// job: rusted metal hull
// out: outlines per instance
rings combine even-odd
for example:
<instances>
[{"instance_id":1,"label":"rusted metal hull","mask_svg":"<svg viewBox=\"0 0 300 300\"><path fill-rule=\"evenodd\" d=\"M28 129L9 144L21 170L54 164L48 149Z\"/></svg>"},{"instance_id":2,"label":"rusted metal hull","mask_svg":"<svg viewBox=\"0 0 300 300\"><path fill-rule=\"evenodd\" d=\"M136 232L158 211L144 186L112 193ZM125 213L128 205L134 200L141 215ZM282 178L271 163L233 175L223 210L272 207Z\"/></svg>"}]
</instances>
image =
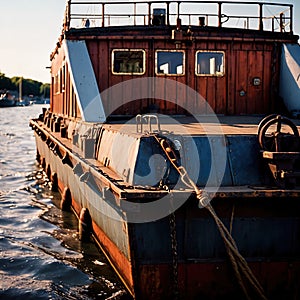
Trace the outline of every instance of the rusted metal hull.
<instances>
[{"instance_id":1,"label":"rusted metal hull","mask_svg":"<svg viewBox=\"0 0 300 300\"><path fill-rule=\"evenodd\" d=\"M217 212L225 224L232 229L232 234L242 255L246 258L251 269L265 289L265 293L269 299L297 298L299 294L299 274L300 270L299 251L299 244L296 237L299 233L299 205L296 200L287 200L283 208L281 199L241 199L237 201L230 199L215 199L213 204ZM197 210L195 203L189 203L176 212L179 262L178 267L178 281L179 293L186 299L215 299L227 297L238 299L245 297L239 288L233 269L226 257L226 251L216 225L206 210L201 211ZM169 247L170 241L166 241L168 234L162 234L168 232L168 220L163 220L151 226L147 224L139 225L143 228L136 228L136 236L138 243L138 254L140 280L143 298L146 294L148 299L161 298L172 298L173 287L172 280L172 262L171 251ZM252 294L252 298L256 299L258 295ZM232 214L234 221L230 226ZM146 277L154 279L149 282Z\"/></svg>"},{"instance_id":2,"label":"rusted metal hull","mask_svg":"<svg viewBox=\"0 0 300 300\"><path fill-rule=\"evenodd\" d=\"M66 187L71 191L72 203L72 207L75 214L79 217L81 209L85 207L89 208L93 221L93 231L103 250L118 272L129 291L133 291L132 269L130 264L129 255L128 234L125 228L121 222L117 222L99 213L95 203L99 203L104 200L98 198L99 194L94 192L93 189L88 188L85 182L80 181L79 177L70 166L63 163L61 158L53 153L39 135L36 135L37 148L41 162L46 172L52 174L57 173L59 190L62 192ZM119 232L118 237L114 236L112 232ZM106 228L106 232L104 232L102 228Z\"/></svg>"},{"instance_id":3,"label":"rusted metal hull","mask_svg":"<svg viewBox=\"0 0 300 300\"><path fill-rule=\"evenodd\" d=\"M231 299L245 299L241 291L237 289L238 284L235 279L234 275L231 268L226 262L203 262L201 263L191 263L179 264L179 293L183 299L219 299L227 297ZM261 262L249 263L250 267L259 280L263 282L268 299L297 299L299 292L298 282L300 266L298 262L293 263L281 262ZM140 267L139 273L142 274L141 279L141 289L144 299L172 299L173 290L172 289L172 282L165 279L170 277L170 266L166 264L162 265L144 265ZM257 299L254 295L253 299Z\"/></svg>"},{"instance_id":4,"label":"rusted metal hull","mask_svg":"<svg viewBox=\"0 0 300 300\"><path fill-rule=\"evenodd\" d=\"M116 218L124 213L122 203L127 195L136 200L137 207L140 199L155 200L156 195L144 190L134 190L130 193L110 193L105 190L109 182L113 186L113 179L96 170L84 159L77 155L56 136L39 125L37 121L32 121L40 160L49 177L56 173L59 190L70 189L73 208L78 217L82 208L88 208L92 217L94 236L128 289L136 299L174 299L174 269L176 268L179 296L185 299L214 299L225 297L240 299L244 297L235 277L233 269L228 260L225 246L214 220L205 208L199 210L197 199L192 195L175 213L177 252L177 267L175 266L170 225L170 216L151 222L139 223L126 222L126 218ZM295 299L299 298L300 258L300 211L299 192L295 190L289 191L278 190L242 189L225 187L218 192L212 203L218 215L230 231L241 253L245 258L253 272L263 287L268 298L273 299ZM174 197L184 197L187 195L174 191ZM86 178L87 170L92 174L93 180ZM258 297L249 287L251 296ZM69 157L69 163L66 158L66 152Z\"/></svg>"}]
</instances>

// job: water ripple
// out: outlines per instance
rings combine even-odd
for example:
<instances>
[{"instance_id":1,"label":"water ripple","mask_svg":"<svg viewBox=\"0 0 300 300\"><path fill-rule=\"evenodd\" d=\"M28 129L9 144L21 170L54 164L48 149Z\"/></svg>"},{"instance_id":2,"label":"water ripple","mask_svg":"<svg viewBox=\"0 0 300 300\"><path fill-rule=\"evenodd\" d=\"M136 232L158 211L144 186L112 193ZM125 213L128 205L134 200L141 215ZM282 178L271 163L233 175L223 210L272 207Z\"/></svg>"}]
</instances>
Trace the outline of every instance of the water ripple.
<instances>
[{"instance_id":1,"label":"water ripple","mask_svg":"<svg viewBox=\"0 0 300 300\"><path fill-rule=\"evenodd\" d=\"M28 107L0 109L0 206L1 210L0 219L0 299L20 299L24 300L33 299L131 299L102 254L93 241L82 243L78 238L78 222L72 213L62 212L58 207L60 200L60 194L51 192L48 179L35 162L35 145L32 132L28 125L30 118L38 116L43 107L37 105Z\"/></svg>"}]
</instances>

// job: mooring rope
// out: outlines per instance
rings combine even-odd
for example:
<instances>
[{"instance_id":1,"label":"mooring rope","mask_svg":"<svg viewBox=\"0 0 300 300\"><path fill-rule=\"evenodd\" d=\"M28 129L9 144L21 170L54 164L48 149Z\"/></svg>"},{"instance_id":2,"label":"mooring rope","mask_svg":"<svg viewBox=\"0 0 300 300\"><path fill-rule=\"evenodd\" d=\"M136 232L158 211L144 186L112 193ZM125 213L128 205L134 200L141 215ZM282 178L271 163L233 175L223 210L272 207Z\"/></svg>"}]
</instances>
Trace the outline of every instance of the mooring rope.
<instances>
[{"instance_id":1,"label":"mooring rope","mask_svg":"<svg viewBox=\"0 0 300 300\"><path fill-rule=\"evenodd\" d=\"M202 190L199 189L195 183L189 176L186 170L183 166L179 165L176 155L171 146L167 140L163 138L159 138L157 135L153 135L156 140L159 144L163 150L167 157L170 162L177 171L181 177L181 181L188 187L194 189L196 196L199 201L199 208L205 208L209 211L213 218L218 228L225 245L225 247L231 263L238 282L247 299L251 299L246 286L243 280L242 275L246 278L261 299L267 300L263 289L259 282L251 270L247 262L244 258L239 252L238 248L232 236L224 224L221 220L217 215L214 209L211 204L211 200L208 194Z\"/></svg>"},{"instance_id":2,"label":"mooring rope","mask_svg":"<svg viewBox=\"0 0 300 300\"><path fill-rule=\"evenodd\" d=\"M267 300L266 296L264 295L264 291L258 280L256 278L243 256L240 254L236 244L234 240L224 224L219 218L216 213L211 204L209 202L205 207L212 215L218 227L220 233L225 244L226 249L231 262L239 284L241 287L247 299L251 299L248 293L242 278L241 273L246 277L257 293L262 299Z\"/></svg>"}]
</instances>

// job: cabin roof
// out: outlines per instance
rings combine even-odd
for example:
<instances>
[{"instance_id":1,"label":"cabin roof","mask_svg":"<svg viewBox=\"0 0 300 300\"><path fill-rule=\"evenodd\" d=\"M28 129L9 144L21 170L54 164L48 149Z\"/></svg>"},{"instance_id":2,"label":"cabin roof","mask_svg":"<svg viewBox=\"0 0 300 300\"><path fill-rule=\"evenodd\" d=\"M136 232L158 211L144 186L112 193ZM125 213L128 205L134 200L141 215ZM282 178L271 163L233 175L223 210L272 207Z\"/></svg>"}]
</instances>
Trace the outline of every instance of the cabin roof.
<instances>
[{"instance_id":1,"label":"cabin roof","mask_svg":"<svg viewBox=\"0 0 300 300\"><path fill-rule=\"evenodd\" d=\"M297 45L298 36L293 34L293 6L289 4L276 4L281 9L271 16L266 14L268 5L275 9L274 3L218 1L157 1L149 2L135 1L105 2L99 1L81 2L69 0L62 34L55 50L51 55L52 97L52 108L54 112L88 121L105 120L104 116L126 116L155 111L160 113L181 115L190 110L199 114L207 111L207 106L189 96L186 87L198 93L212 108L218 114L232 115L247 114L264 114L280 108L281 102L278 90L280 74L281 50L284 44ZM177 85L173 90L164 91L165 82L151 90L147 78L168 79ZM236 11L228 11L225 5L241 6L246 8L245 4L255 7L255 12L244 10L242 15L238 16ZM86 8L85 4L95 5L101 11L89 13L78 11L75 6ZM129 88L128 84L136 81L147 82L145 89ZM119 93L119 97L103 97L98 94L113 89ZM229 26L229 19L246 20L245 26ZM216 11L207 12L202 5L215 4ZM125 94L121 88L123 83L127 85ZM187 4L192 6L188 10L183 7ZM215 24L209 22L214 16ZM149 90L160 94L149 94Z\"/></svg>"},{"instance_id":2,"label":"cabin roof","mask_svg":"<svg viewBox=\"0 0 300 300\"><path fill-rule=\"evenodd\" d=\"M122 37L128 39L135 39L140 38L147 39L155 37L157 39L165 39L168 35L171 39L172 31L175 30L180 31L186 36L187 36L191 39L202 39L200 38L213 39L231 40L242 38L254 39L260 41L270 41L272 42L277 41L293 43L298 41L299 36L280 32L265 31L251 30L246 30L238 28L209 27L207 26L203 27L195 26L181 26L180 30L179 30L174 26L125 26L127 27L113 26L115 27L93 28L70 28L64 35L69 39L81 39L99 38L114 37L118 38Z\"/></svg>"}]
</instances>

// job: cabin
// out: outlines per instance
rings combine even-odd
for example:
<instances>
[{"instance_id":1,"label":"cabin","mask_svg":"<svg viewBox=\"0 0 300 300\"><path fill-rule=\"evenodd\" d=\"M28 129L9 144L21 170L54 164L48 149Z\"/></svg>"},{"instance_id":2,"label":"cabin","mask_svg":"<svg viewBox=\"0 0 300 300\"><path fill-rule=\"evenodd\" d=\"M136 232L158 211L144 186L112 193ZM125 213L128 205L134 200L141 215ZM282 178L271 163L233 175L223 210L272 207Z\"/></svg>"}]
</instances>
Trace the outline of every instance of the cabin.
<instances>
[{"instance_id":1,"label":"cabin","mask_svg":"<svg viewBox=\"0 0 300 300\"><path fill-rule=\"evenodd\" d=\"M279 76L282 44L297 44L298 36L293 34L293 7L289 4L257 3L253 2L237 3L226 1L204 1L198 4L193 1L117 2L94 2L97 11L89 14L79 12L85 4L69 1L65 17L62 34L55 50L51 55L52 99L50 110L56 114L71 118L103 122L109 117L128 117L143 113L156 112L162 114L181 115L192 114L207 114L211 108L217 115L258 115L267 114L283 108L279 93ZM107 91L119 84L133 79L145 82L147 78L172 80L176 82L175 88L169 91L164 84L156 84L152 81L147 84L123 88L121 97ZM92 112L98 111L99 119L82 115L89 101L87 98L97 99L97 105L93 106ZM153 93L148 97L144 93L145 89L159 91L160 99L153 97ZM237 6L250 12L245 16L237 15ZM266 15L272 8L273 12L276 8L278 13L274 15ZM210 5L213 10L209 13L204 13ZM196 91L196 96L190 94L189 89ZM81 77L77 78L78 68L81 72ZM205 100L200 102L199 97Z\"/></svg>"}]
</instances>

